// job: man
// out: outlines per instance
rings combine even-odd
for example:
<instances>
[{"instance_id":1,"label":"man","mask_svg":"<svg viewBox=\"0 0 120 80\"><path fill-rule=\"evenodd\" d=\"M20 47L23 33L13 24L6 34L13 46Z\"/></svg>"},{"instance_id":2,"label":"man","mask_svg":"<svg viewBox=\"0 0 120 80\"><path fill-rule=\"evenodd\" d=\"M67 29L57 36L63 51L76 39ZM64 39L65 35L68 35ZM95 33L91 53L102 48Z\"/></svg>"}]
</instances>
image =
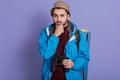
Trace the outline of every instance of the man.
<instances>
[{"instance_id":1,"label":"man","mask_svg":"<svg viewBox=\"0 0 120 80\"><path fill-rule=\"evenodd\" d=\"M54 23L50 25L41 31L40 36L39 42L40 50L40 54L43 58L42 73L42 80L82 80L80 70L85 66L86 66L89 60L88 45L87 47L86 39L84 33L80 32L78 32L80 39L79 43L77 43L78 41L76 37L75 38L76 29L77 31L77 26L72 23L69 19L71 15L70 13L70 9L69 5L65 2L61 1L56 1L52 9L51 10L51 14Z\"/></svg>"}]
</instances>

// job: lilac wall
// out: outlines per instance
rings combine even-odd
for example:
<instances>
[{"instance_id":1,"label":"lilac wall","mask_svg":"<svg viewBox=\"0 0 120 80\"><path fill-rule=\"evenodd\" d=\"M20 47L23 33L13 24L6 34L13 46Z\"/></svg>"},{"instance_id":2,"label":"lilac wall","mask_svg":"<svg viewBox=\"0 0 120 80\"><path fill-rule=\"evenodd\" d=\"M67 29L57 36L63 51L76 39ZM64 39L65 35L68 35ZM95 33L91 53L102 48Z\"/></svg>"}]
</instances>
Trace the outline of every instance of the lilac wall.
<instances>
[{"instance_id":1,"label":"lilac wall","mask_svg":"<svg viewBox=\"0 0 120 80\"><path fill-rule=\"evenodd\" d=\"M40 72L42 60L39 56L38 51L38 44L39 34L42 26L49 25L52 21L51 16L50 18L49 12L53 4L56 0L50 0L52 1L44 0L0 0L0 80L41 80L40 77ZM85 28L89 29L92 33L91 40L90 52L91 56L91 60L89 66L89 73L88 80L120 80L120 65L118 61L120 61L120 30L119 32L120 26L120 4L119 6L120 1L118 0L69 0L65 0L72 6L71 9L71 13L72 15L71 20L79 26L79 28Z\"/></svg>"}]
</instances>

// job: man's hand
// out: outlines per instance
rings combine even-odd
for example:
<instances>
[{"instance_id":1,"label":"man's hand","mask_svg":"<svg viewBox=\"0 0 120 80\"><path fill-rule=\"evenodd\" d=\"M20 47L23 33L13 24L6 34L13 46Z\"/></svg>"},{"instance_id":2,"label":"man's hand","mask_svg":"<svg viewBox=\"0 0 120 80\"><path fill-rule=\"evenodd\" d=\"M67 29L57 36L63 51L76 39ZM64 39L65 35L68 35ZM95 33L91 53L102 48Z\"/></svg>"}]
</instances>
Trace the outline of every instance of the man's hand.
<instances>
[{"instance_id":1,"label":"man's hand","mask_svg":"<svg viewBox=\"0 0 120 80\"><path fill-rule=\"evenodd\" d=\"M72 68L74 64L74 62L73 61L68 59L64 59L62 62L62 63L64 66L64 68Z\"/></svg>"},{"instance_id":2,"label":"man's hand","mask_svg":"<svg viewBox=\"0 0 120 80\"><path fill-rule=\"evenodd\" d=\"M57 37L61 35L64 31L64 26L61 24L56 24L55 31L54 33Z\"/></svg>"}]
</instances>

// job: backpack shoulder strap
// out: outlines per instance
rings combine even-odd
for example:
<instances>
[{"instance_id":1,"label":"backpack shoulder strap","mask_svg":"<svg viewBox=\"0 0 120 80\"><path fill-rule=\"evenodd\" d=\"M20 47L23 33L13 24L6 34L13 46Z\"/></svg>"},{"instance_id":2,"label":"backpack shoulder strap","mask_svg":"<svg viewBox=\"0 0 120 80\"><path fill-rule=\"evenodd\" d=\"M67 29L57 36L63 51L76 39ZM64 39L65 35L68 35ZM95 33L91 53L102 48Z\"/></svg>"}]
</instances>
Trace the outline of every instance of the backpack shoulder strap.
<instances>
[{"instance_id":1,"label":"backpack shoulder strap","mask_svg":"<svg viewBox=\"0 0 120 80\"><path fill-rule=\"evenodd\" d=\"M88 32L91 32L89 30L85 29L79 29L81 30L77 29L75 32L75 36L77 41L76 42L77 46L77 50L79 48L80 36L80 32L81 32L85 33L86 37L86 42L88 42L88 38L89 38Z\"/></svg>"},{"instance_id":2,"label":"backpack shoulder strap","mask_svg":"<svg viewBox=\"0 0 120 80\"><path fill-rule=\"evenodd\" d=\"M78 28L75 32L75 36L77 41L76 40L77 47L77 51L79 47L80 37L79 33L80 31Z\"/></svg>"}]
</instances>

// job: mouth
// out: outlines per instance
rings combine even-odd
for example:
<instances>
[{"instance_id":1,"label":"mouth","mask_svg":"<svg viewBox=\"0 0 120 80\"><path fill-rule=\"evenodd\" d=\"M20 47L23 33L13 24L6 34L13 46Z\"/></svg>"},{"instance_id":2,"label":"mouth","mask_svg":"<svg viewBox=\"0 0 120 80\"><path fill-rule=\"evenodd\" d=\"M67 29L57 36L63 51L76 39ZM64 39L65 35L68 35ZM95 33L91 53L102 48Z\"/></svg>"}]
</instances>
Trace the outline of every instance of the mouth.
<instances>
[{"instance_id":1,"label":"mouth","mask_svg":"<svg viewBox=\"0 0 120 80\"><path fill-rule=\"evenodd\" d=\"M61 22L57 22L54 24L59 25L63 24L62 25L64 24Z\"/></svg>"},{"instance_id":2,"label":"mouth","mask_svg":"<svg viewBox=\"0 0 120 80\"><path fill-rule=\"evenodd\" d=\"M67 23L64 24L60 21L59 21L54 24L58 25L56 26L63 25L63 27L67 26Z\"/></svg>"}]
</instances>

